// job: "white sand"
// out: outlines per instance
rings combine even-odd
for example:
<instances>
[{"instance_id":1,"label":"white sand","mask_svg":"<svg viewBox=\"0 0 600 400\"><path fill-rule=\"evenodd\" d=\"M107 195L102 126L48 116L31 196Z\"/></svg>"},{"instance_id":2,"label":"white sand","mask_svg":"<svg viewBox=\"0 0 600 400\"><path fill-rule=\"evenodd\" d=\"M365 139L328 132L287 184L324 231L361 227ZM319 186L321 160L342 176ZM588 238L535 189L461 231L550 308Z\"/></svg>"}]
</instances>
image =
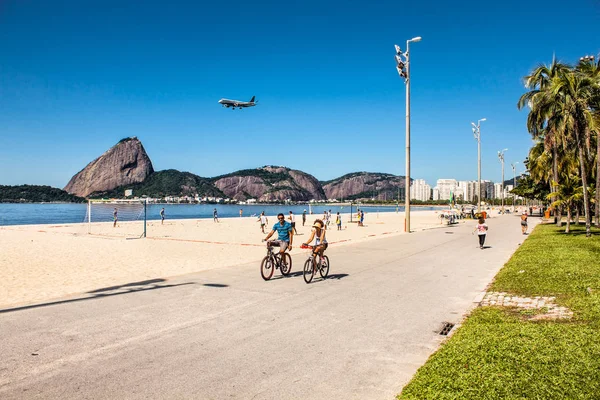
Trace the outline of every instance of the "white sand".
<instances>
[{"instance_id":1,"label":"white sand","mask_svg":"<svg viewBox=\"0 0 600 400\"><path fill-rule=\"evenodd\" d=\"M87 224L12 226L0 227L0 309L48 301L68 295L88 292L96 289L152 279L165 278L204 270L253 262L259 262L266 252L260 227L256 217L220 219L220 223L214 223L212 219L192 220L166 220L163 226L159 221L148 221L147 239L131 239L139 236L143 230L141 223L119 223L115 229L110 222L93 224L90 236ZM331 246L346 246L358 242L404 233L404 213L365 213L365 227L358 227L356 223L349 223L349 214L343 216L343 231L336 231L335 215L326 236ZM410 228L414 231L441 226L438 211L412 211ZM308 216L306 226L302 226L301 215L296 215L298 234L294 239L292 254L303 252L298 247L308 238L312 221L321 215ZM277 220L275 216L269 216L268 232Z\"/></svg>"}]
</instances>

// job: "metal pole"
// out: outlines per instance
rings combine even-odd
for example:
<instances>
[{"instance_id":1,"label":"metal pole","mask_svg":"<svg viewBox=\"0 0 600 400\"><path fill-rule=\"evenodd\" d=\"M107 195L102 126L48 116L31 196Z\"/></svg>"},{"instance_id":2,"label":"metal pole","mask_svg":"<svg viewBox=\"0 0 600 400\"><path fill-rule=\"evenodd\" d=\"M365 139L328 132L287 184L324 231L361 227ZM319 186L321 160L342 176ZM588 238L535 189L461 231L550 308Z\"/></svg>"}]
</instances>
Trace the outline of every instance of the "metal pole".
<instances>
[{"instance_id":1,"label":"metal pole","mask_svg":"<svg viewBox=\"0 0 600 400\"><path fill-rule=\"evenodd\" d=\"M513 171L513 192L516 188L516 166L512 164L511 164ZM515 206L516 204L516 200L517 196L516 193L513 193L513 214L516 210Z\"/></svg>"},{"instance_id":2,"label":"metal pole","mask_svg":"<svg viewBox=\"0 0 600 400\"><path fill-rule=\"evenodd\" d=\"M480 131L478 127L477 131L478 149L478 213L482 212L481 211L481 180L481 146Z\"/></svg>"},{"instance_id":3,"label":"metal pole","mask_svg":"<svg viewBox=\"0 0 600 400\"><path fill-rule=\"evenodd\" d=\"M501 194L502 200L501 198L502 206L502 214L504 214L504 158L502 155L501 161L502 175Z\"/></svg>"},{"instance_id":4,"label":"metal pole","mask_svg":"<svg viewBox=\"0 0 600 400\"><path fill-rule=\"evenodd\" d=\"M410 55L409 46L410 40L407 40L406 55L406 131L406 165L405 188L405 232L410 232L410 81L411 77L410 72Z\"/></svg>"},{"instance_id":5,"label":"metal pole","mask_svg":"<svg viewBox=\"0 0 600 400\"><path fill-rule=\"evenodd\" d=\"M143 237L146 238L147 236L147 199L145 199L144 202L144 230Z\"/></svg>"}]
</instances>

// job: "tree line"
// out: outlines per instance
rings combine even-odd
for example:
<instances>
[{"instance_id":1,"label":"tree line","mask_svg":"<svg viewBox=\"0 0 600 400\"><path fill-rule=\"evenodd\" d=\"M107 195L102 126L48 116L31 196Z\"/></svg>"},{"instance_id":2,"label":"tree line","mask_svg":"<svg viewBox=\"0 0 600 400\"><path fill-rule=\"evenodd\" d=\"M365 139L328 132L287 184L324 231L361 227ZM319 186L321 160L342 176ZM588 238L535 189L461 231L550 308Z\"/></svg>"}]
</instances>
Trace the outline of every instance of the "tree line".
<instances>
[{"instance_id":1,"label":"tree line","mask_svg":"<svg viewBox=\"0 0 600 400\"><path fill-rule=\"evenodd\" d=\"M561 226L563 213L567 214L567 231L568 233L573 211L577 214L577 222L581 211L585 215L586 237L591 237L592 212L595 211L595 225L600 227L600 193L597 189L600 184L600 141L598 137L600 124L600 61L590 57L584 57L575 66L563 63L554 58L549 65L540 65L532 70L524 79L525 87L529 90L519 98L517 105L518 109L528 109L527 128L534 141L525 163L529 173L513 192L522 196L548 201L555 212L557 225Z\"/></svg>"}]
</instances>

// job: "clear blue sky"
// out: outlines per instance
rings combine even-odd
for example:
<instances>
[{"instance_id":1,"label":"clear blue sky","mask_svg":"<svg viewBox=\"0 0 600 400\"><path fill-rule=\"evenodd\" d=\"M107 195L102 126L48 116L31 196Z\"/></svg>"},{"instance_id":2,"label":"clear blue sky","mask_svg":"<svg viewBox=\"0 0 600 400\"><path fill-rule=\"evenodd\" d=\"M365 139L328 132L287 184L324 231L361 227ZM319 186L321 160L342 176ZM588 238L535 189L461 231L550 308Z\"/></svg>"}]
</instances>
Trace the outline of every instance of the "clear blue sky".
<instances>
[{"instance_id":1,"label":"clear blue sky","mask_svg":"<svg viewBox=\"0 0 600 400\"><path fill-rule=\"evenodd\" d=\"M405 87L395 70L394 43L404 48L406 39L422 35L422 42L411 45L412 99L412 177L426 179L432 186L438 178L477 179L477 148L469 123L485 116L482 126L482 179L501 180L497 151L506 148L506 178L511 177L510 162L523 161L532 142L525 128L526 113L517 111L516 102L524 90L521 78L539 63L549 63L554 53L563 61L574 63L581 55L599 53L600 2L589 0L567 3L551 0L538 5L521 1L488 2L474 1L308 1L296 2L266 1L162 1L0 0L0 184L46 184L62 188L74 174L125 136L138 136L143 143L157 170L173 168L207 177L269 164L301 169L324 181L356 170L405 174ZM216 103L222 97L247 100L255 94L260 103L256 108L231 111Z\"/></svg>"}]
</instances>

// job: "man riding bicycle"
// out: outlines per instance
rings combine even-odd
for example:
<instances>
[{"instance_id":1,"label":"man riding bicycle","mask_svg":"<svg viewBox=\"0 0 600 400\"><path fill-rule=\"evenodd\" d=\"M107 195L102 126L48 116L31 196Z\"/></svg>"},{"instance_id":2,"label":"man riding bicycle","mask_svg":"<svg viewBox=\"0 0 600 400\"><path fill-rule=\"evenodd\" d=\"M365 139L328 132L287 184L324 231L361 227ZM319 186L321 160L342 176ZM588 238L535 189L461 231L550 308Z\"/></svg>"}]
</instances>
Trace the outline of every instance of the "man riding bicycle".
<instances>
[{"instance_id":1,"label":"man riding bicycle","mask_svg":"<svg viewBox=\"0 0 600 400\"><path fill-rule=\"evenodd\" d=\"M328 246L328 244L325 235L326 227L322 220L316 219L312 227L311 234L307 242L302 245L307 247L309 243L315 238L315 245L313 249L313 261L316 264L315 258L318 253L322 259L324 252Z\"/></svg>"},{"instance_id":2,"label":"man riding bicycle","mask_svg":"<svg viewBox=\"0 0 600 400\"><path fill-rule=\"evenodd\" d=\"M267 236L263 241L268 241L271 236L276 232L278 233L278 240L274 240L266 243L269 246L280 247L280 256L282 256L286 249L292 250L293 234L293 230L292 226L289 222L285 221L285 216L281 213L277 215L278 222L274 224L271 232Z\"/></svg>"}]
</instances>

